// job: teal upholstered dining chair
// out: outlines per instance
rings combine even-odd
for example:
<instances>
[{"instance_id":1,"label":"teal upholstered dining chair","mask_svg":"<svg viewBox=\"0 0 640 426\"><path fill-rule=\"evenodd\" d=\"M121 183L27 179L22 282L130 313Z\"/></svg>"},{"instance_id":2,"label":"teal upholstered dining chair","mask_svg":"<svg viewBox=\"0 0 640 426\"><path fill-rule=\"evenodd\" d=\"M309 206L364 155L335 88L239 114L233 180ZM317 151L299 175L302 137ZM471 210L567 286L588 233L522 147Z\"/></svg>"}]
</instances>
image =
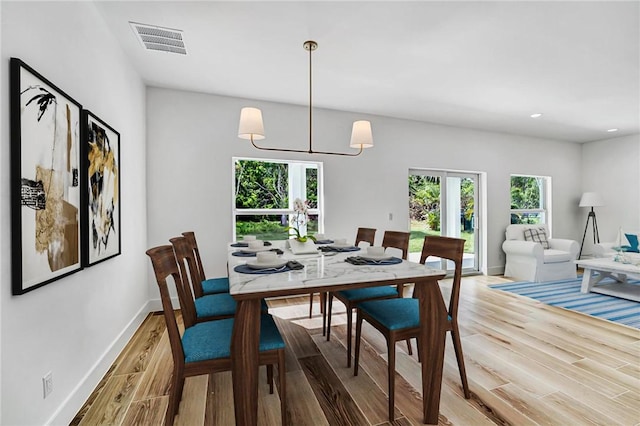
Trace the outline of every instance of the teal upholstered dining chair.
<instances>
[{"instance_id":1,"label":"teal upholstered dining chair","mask_svg":"<svg viewBox=\"0 0 640 426\"><path fill-rule=\"evenodd\" d=\"M327 341L330 340L331 317L333 298L334 296L345 305L347 316L347 367L351 367L352 341L352 312L358 303L369 300L385 299L402 297L402 285L398 286L384 286L364 288L334 292L330 292L328 296L327 321ZM402 250L402 258L406 260L408 255L410 233L397 231L385 231L383 239L382 246L386 248L396 248ZM408 349L411 354L411 345L407 339Z\"/></svg>"},{"instance_id":2,"label":"teal upholstered dining chair","mask_svg":"<svg viewBox=\"0 0 640 426\"><path fill-rule=\"evenodd\" d=\"M167 279L172 278L180 295L185 287L182 274L175 257L174 250L171 245L164 245L147 250L146 254L150 257L159 289L173 358L173 371L168 405L165 420L165 426L172 426L179 407L185 378L188 377L231 370L230 348L234 319L223 319L187 325L185 320L185 328L181 337L169 293ZM273 365L277 363L282 424L286 424L285 344L272 317L264 313L261 318L261 325L259 347L259 365L267 365L267 378L270 388L270 393L273 393Z\"/></svg>"},{"instance_id":3,"label":"teal upholstered dining chair","mask_svg":"<svg viewBox=\"0 0 640 426\"><path fill-rule=\"evenodd\" d=\"M228 293L209 294L194 298L196 283L200 282L200 276L198 272L194 251L190 247L189 243L185 237L176 237L169 240L174 248L175 257L182 275L182 280L184 291L179 296L185 322L190 321L190 323L209 321L215 319L230 318L234 316L236 311L236 303L232 296ZM261 304L262 312L268 313L268 306L263 298Z\"/></svg>"},{"instance_id":4,"label":"teal upholstered dining chair","mask_svg":"<svg viewBox=\"0 0 640 426\"><path fill-rule=\"evenodd\" d=\"M204 295L200 297L195 297L197 283L201 282L194 255L194 251L190 249L189 243L185 237L176 237L169 240L173 246L175 255L181 273L183 290L179 295L180 301L186 325L187 321L194 323L216 319L231 318L235 315L236 309L236 303L232 296L228 293L223 293Z\"/></svg>"},{"instance_id":5,"label":"teal upholstered dining chair","mask_svg":"<svg viewBox=\"0 0 640 426\"><path fill-rule=\"evenodd\" d=\"M376 230L375 228L368 228L358 227L354 245L357 247L361 242L365 242L372 246L374 245ZM324 336L326 332L326 319L327 311L326 306L327 300L327 293L320 293L320 310L323 317L323 321L322 330ZM311 292L310 297L309 318L313 318L312 317L314 294Z\"/></svg>"},{"instance_id":6,"label":"teal upholstered dining chair","mask_svg":"<svg viewBox=\"0 0 640 426\"><path fill-rule=\"evenodd\" d=\"M220 277L207 279L203 267L196 238L195 233L191 231L181 233L185 237L189 247L193 252L198 277L194 283L194 295L197 298L210 294L215 294L229 292L229 277Z\"/></svg>"},{"instance_id":7,"label":"teal upholstered dining chair","mask_svg":"<svg viewBox=\"0 0 640 426\"><path fill-rule=\"evenodd\" d=\"M354 375L358 375L362 323L364 319L382 333L386 339L388 348L388 366L389 420L393 423L395 378L395 345L397 341L413 338L418 338L420 333L419 312L419 301L415 298L397 298L389 300L368 301L357 304L356 335L356 340L354 366ZM448 329L451 333L460 374L465 398L470 399L470 393L467 380L457 319L458 307L465 239L431 236L425 237L420 263L424 264L429 256L437 257L450 260L455 263L455 268L448 312ZM418 352L419 358L423 355Z\"/></svg>"}]
</instances>

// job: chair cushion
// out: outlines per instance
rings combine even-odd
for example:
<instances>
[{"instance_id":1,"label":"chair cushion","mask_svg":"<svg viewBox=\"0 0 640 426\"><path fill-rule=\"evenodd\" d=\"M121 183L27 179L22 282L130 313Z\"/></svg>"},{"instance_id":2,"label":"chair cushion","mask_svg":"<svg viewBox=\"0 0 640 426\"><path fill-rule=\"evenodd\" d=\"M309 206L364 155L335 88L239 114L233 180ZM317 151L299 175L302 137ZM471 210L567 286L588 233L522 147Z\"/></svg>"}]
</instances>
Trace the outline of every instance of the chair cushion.
<instances>
[{"instance_id":1,"label":"chair cushion","mask_svg":"<svg viewBox=\"0 0 640 426\"><path fill-rule=\"evenodd\" d=\"M571 253L565 251L552 249L548 249L543 251L543 262L546 264L572 261L573 259Z\"/></svg>"},{"instance_id":2,"label":"chair cushion","mask_svg":"<svg viewBox=\"0 0 640 426\"><path fill-rule=\"evenodd\" d=\"M224 319L195 324L195 325L186 329L183 335L182 340L183 349L186 363L193 362L230 357L230 346L234 320L232 319ZM265 351L285 348L284 342L271 315L262 314L261 319L261 330L259 347L259 351Z\"/></svg>"},{"instance_id":3,"label":"chair cushion","mask_svg":"<svg viewBox=\"0 0 640 426\"><path fill-rule=\"evenodd\" d=\"M391 299L363 302L357 305L357 308L361 310L390 330L397 330L411 328L415 328L419 326L419 300L411 298L397 298ZM449 315L447 320L452 321Z\"/></svg>"},{"instance_id":4,"label":"chair cushion","mask_svg":"<svg viewBox=\"0 0 640 426\"><path fill-rule=\"evenodd\" d=\"M195 306L197 317L200 318L225 315L231 315L235 314L236 306L236 302L230 294L226 293L222 293L218 294L207 295L195 299Z\"/></svg>"},{"instance_id":5,"label":"chair cushion","mask_svg":"<svg viewBox=\"0 0 640 426\"><path fill-rule=\"evenodd\" d=\"M285 347L285 343L271 315L267 314L261 314L261 330L259 348L260 351L266 351L286 348Z\"/></svg>"},{"instance_id":6,"label":"chair cushion","mask_svg":"<svg viewBox=\"0 0 640 426\"><path fill-rule=\"evenodd\" d=\"M234 315L236 310L236 303L232 296L228 293L222 293L218 294L206 295L194 300L197 318L203 318L215 316L219 316ZM261 312L266 313L268 312L268 306L265 300L261 298Z\"/></svg>"},{"instance_id":7,"label":"chair cushion","mask_svg":"<svg viewBox=\"0 0 640 426\"><path fill-rule=\"evenodd\" d=\"M182 337L182 344L186 363L192 362L230 357L230 348L231 338L234 320L230 319L217 320L200 323L186 329Z\"/></svg>"},{"instance_id":8,"label":"chair cushion","mask_svg":"<svg viewBox=\"0 0 640 426\"><path fill-rule=\"evenodd\" d=\"M359 303L357 307L390 330L395 330L418 327L419 325L419 305L417 299L409 298L394 298L396 299L378 300Z\"/></svg>"},{"instance_id":9,"label":"chair cushion","mask_svg":"<svg viewBox=\"0 0 640 426\"><path fill-rule=\"evenodd\" d=\"M542 245L545 250L550 248L545 228L542 227L538 228L531 228L525 229L523 233L524 235L525 241L530 241L538 243Z\"/></svg>"},{"instance_id":10,"label":"chair cushion","mask_svg":"<svg viewBox=\"0 0 640 426\"><path fill-rule=\"evenodd\" d=\"M226 277L221 277L219 278L213 278L202 281L202 287L204 295L222 293L229 292L229 279Z\"/></svg>"},{"instance_id":11,"label":"chair cushion","mask_svg":"<svg viewBox=\"0 0 640 426\"><path fill-rule=\"evenodd\" d=\"M337 292L339 296L338 297L349 301L353 301L373 299L377 298L386 297L397 296L397 288L389 286L382 286L378 287L374 287L362 288L350 290L346 290Z\"/></svg>"}]
</instances>

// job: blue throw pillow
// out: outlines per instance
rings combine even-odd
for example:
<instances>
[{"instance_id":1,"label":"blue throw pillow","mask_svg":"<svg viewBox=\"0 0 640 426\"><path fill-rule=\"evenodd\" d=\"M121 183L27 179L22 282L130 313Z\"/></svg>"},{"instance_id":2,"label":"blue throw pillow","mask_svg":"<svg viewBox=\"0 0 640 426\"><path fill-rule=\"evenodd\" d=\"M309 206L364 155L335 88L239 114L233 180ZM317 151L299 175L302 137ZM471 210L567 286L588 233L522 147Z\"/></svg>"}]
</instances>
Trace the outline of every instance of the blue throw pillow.
<instances>
[{"instance_id":1,"label":"blue throw pillow","mask_svg":"<svg viewBox=\"0 0 640 426\"><path fill-rule=\"evenodd\" d=\"M639 252L639 244L638 235L632 234L625 234L626 237L630 245L630 247L627 251L634 252Z\"/></svg>"}]
</instances>

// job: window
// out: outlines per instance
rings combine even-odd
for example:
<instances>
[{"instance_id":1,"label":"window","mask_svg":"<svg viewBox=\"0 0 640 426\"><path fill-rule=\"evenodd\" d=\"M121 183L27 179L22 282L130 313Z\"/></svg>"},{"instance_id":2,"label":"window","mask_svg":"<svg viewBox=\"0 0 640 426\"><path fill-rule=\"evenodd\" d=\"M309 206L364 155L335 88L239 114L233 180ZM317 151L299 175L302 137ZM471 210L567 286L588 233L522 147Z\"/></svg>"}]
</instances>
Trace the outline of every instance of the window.
<instances>
[{"instance_id":1,"label":"window","mask_svg":"<svg viewBox=\"0 0 640 426\"><path fill-rule=\"evenodd\" d=\"M409 214L411 235L409 249L409 260L419 261L425 236L430 235L437 235L465 239L463 272L479 271L480 267L481 232L475 221L480 220L479 215L481 211L479 206L481 174L473 172L452 171L432 169L409 169ZM454 266L451 262L438 260L431 258L427 262L436 262L429 266L451 271Z\"/></svg>"},{"instance_id":2,"label":"window","mask_svg":"<svg viewBox=\"0 0 640 426\"><path fill-rule=\"evenodd\" d=\"M511 224L542 224L549 223L550 215L549 209L551 196L551 177L511 175Z\"/></svg>"},{"instance_id":3,"label":"window","mask_svg":"<svg viewBox=\"0 0 640 426\"><path fill-rule=\"evenodd\" d=\"M234 241L245 235L256 235L259 239L270 240L286 240L292 231L286 230L293 217L293 204L296 197L308 203L309 222L301 227L301 233L315 234L323 227L322 212L322 163L234 158L233 218Z\"/></svg>"}]
</instances>

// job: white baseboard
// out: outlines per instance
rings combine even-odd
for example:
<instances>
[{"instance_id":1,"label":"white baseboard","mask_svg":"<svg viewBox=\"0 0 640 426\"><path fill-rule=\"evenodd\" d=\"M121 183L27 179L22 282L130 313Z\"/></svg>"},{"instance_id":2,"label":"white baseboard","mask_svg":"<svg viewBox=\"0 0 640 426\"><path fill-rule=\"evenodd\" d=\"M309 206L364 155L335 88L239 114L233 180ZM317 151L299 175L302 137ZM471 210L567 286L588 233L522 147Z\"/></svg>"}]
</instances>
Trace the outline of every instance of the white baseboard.
<instances>
[{"instance_id":1,"label":"white baseboard","mask_svg":"<svg viewBox=\"0 0 640 426\"><path fill-rule=\"evenodd\" d=\"M505 267L503 266L496 266L492 267L489 267L487 271L487 275L493 276L494 275L503 275L504 273Z\"/></svg>"},{"instance_id":2,"label":"white baseboard","mask_svg":"<svg viewBox=\"0 0 640 426\"><path fill-rule=\"evenodd\" d=\"M152 299L148 302L149 312L162 312L163 310L161 299ZM171 299L173 308L176 309L180 309L180 306L179 301L177 297L172 297Z\"/></svg>"},{"instance_id":3,"label":"white baseboard","mask_svg":"<svg viewBox=\"0 0 640 426\"><path fill-rule=\"evenodd\" d=\"M147 316L152 310L150 306L150 302L146 302L127 325L95 363L45 424L48 425L68 425L73 419L87 399L94 390L128 342Z\"/></svg>"}]
</instances>

